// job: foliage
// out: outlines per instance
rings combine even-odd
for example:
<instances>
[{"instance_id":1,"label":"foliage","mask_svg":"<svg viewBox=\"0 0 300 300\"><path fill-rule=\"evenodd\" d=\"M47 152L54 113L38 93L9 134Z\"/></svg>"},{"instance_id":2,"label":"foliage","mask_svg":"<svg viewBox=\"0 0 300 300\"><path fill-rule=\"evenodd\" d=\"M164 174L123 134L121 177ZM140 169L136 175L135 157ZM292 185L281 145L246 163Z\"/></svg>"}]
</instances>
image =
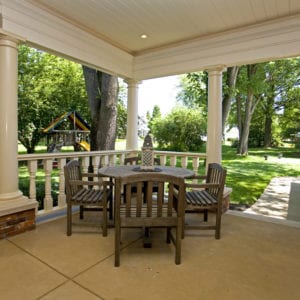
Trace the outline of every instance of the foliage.
<instances>
[{"instance_id":1,"label":"foliage","mask_svg":"<svg viewBox=\"0 0 300 300\"><path fill-rule=\"evenodd\" d=\"M117 138L120 139L124 139L126 138L127 124L127 109L123 101L119 97L119 100L117 104Z\"/></svg>"},{"instance_id":2,"label":"foliage","mask_svg":"<svg viewBox=\"0 0 300 300\"><path fill-rule=\"evenodd\" d=\"M181 77L180 85L181 89L177 96L177 101L182 103L185 106L191 108L202 108L202 111L205 112L207 108L207 87L208 77L207 72L195 72L186 74Z\"/></svg>"},{"instance_id":3,"label":"foliage","mask_svg":"<svg viewBox=\"0 0 300 300\"><path fill-rule=\"evenodd\" d=\"M51 121L67 111L76 110L87 120L89 120L89 114L87 105L85 88L81 69L80 65L41 51L22 45L19 48L18 83L18 118L19 140L26 148L28 153L33 153L36 146L43 136L41 129L46 127Z\"/></svg>"},{"instance_id":4,"label":"foliage","mask_svg":"<svg viewBox=\"0 0 300 300\"><path fill-rule=\"evenodd\" d=\"M120 139L125 139L126 137L127 123L127 107L125 103L127 103L127 89L122 80L119 79L119 91L118 95L117 112L117 138Z\"/></svg>"},{"instance_id":5,"label":"foliage","mask_svg":"<svg viewBox=\"0 0 300 300\"><path fill-rule=\"evenodd\" d=\"M288 59L268 62L252 65L228 68L227 72L223 72L223 101L222 106L223 118L222 122L224 131L226 121L229 128L238 127L240 135L240 142L237 144L239 153L247 155L248 147L259 146L273 146L280 145L283 139L299 131L297 124L297 110L299 98L294 90L299 87L300 69L300 57ZM187 107L194 108L201 108L205 118L207 111L207 72L197 72L186 74L181 77L181 86L182 90L177 96L177 100L182 103ZM290 115L291 119L284 117ZM282 115L285 110L287 112ZM229 108L230 112L228 117Z\"/></svg>"},{"instance_id":6,"label":"foliage","mask_svg":"<svg viewBox=\"0 0 300 300\"><path fill-rule=\"evenodd\" d=\"M294 139L296 133L300 132L300 88L299 86L292 89L287 93L286 98L286 102L284 105L283 114L279 115L281 127L282 127L282 138L285 139L290 139L290 138Z\"/></svg>"},{"instance_id":7,"label":"foliage","mask_svg":"<svg viewBox=\"0 0 300 300\"><path fill-rule=\"evenodd\" d=\"M152 132L153 130L153 124L155 121L155 119L160 119L162 117L160 109L158 105L155 105L153 108L152 114L151 117L149 112L148 111L146 116L147 118L149 131Z\"/></svg>"},{"instance_id":8,"label":"foliage","mask_svg":"<svg viewBox=\"0 0 300 300\"><path fill-rule=\"evenodd\" d=\"M191 109L183 107L179 107L173 109L170 114L169 114L163 118L158 117L153 120L152 127L152 133L155 139L158 144L158 148L171 150L178 151L199 151L203 143L201 136L204 136L206 131L206 121L201 114L201 110Z\"/></svg>"},{"instance_id":9,"label":"foliage","mask_svg":"<svg viewBox=\"0 0 300 300\"><path fill-rule=\"evenodd\" d=\"M245 66L241 67L237 83L237 100L240 100L241 108L241 116L236 115L234 119L236 123L240 116L243 121L250 112L251 123L248 143L250 147L255 146L272 146L279 145L283 136L281 134L284 119L280 117L283 110L288 109L296 103L289 101L289 96L292 90L299 84L300 68L300 62L299 58L293 58L284 60L272 61L256 65L256 72L253 72L251 78ZM247 112L247 104L249 93L253 94L252 108ZM245 130L245 124L242 124L241 129ZM234 106L236 108L237 101ZM235 114L235 110L231 112Z\"/></svg>"}]
</instances>

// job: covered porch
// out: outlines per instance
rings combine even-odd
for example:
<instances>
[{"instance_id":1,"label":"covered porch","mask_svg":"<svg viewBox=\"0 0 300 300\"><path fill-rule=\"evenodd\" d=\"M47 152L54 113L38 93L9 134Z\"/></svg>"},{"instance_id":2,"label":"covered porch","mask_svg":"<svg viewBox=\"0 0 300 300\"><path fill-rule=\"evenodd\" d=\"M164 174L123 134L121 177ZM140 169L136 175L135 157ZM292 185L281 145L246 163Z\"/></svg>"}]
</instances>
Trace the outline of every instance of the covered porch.
<instances>
[{"instance_id":1,"label":"covered porch","mask_svg":"<svg viewBox=\"0 0 300 300\"><path fill-rule=\"evenodd\" d=\"M300 3L296 1L281 1L277 0L259 1L246 0L182 1L117 1L95 1L25 0L21 1L1 0L0 5L0 191L0 216L35 208L37 203L23 195L18 183L18 161L17 156L18 126L17 101L18 73L17 68L18 44L23 43L123 78L128 84L128 108L127 150L137 150L137 109L139 101L138 96L138 85L142 80L203 70L208 70L208 113L206 162L221 162L222 126L222 73L227 67L295 56L300 55L300 17Z\"/></svg>"},{"instance_id":2,"label":"covered porch","mask_svg":"<svg viewBox=\"0 0 300 300\"><path fill-rule=\"evenodd\" d=\"M128 82L128 122L127 150L137 150L137 91L140 80L203 70L209 71L207 157L207 162L221 162L221 127L222 73L227 67L300 55L300 2L273 0L266 1L236 0L190 1L95 1L1 0L0 6L0 217L37 208L34 188L30 191L31 197L25 197L19 187L18 177L17 128L17 46L22 42L123 78ZM164 238L160 231L155 232L152 250L143 248L139 231L126 232L123 237L124 247L121 254L121 268L113 268L114 252L114 231L110 228L108 237L103 238L100 232L75 232L71 238L66 236L66 221L63 217L44 223L38 222L34 230L0 240L0 294L3 299L207 299L298 299L300 294L299 280L300 274L300 228L249 218L227 212L222 220L222 238L217 242L209 232L198 234L187 232L182 247L182 265L176 266L173 260L173 248L163 242ZM49 155L46 165L46 183L51 179L52 159ZM136 37L146 30L150 37L155 37L144 42ZM34 161L31 171L30 180L35 181L36 166ZM46 189L46 204L51 202L50 188ZM65 200L63 196L58 205L65 206Z\"/></svg>"},{"instance_id":3,"label":"covered porch","mask_svg":"<svg viewBox=\"0 0 300 300\"><path fill-rule=\"evenodd\" d=\"M75 228L72 237L66 237L66 219L62 218L48 222L39 224L35 230L0 241L1 256L0 265L1 299L51 299L55 300L60 299L169 299L256 299L299 299L300 291L299 281L300 271L300 228L262 221L226 213L223 218L222 227L222 237L218 242L214 238L212 232L206 231L199 232L187 231L182 244L182 265L174 265L174 246L164 243L165 233L159 230L152 232L153 244L151 249L142 247L142 233L138 230L125 230L122 236L123 246L121 253L121 268L114 268L114 230L110 227L107 238L102 237L101 229L94 229L90 232L80 232L80 227ZM193 216L189 216L188 222L192 222Z\"/></svg>"}]
</instances>

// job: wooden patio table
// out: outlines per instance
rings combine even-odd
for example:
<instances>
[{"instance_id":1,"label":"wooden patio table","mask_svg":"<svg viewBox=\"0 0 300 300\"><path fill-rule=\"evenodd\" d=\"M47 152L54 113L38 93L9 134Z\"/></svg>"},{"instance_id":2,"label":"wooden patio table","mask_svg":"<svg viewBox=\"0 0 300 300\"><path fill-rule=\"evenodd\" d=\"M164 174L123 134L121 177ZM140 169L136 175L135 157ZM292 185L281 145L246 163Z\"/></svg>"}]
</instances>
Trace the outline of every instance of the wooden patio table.
<instances>
[{"instance_id":1,"label":"wooden patio table","mask_svg":"<svg viewBox=\"0 0 300 300\"><path fill-rule=\"evenodd\" d=\"M190 178L195 175L194 171L184 168L173 167L167 166L161 166L155 165L154 170L142 170L139 165L125 165L121 166L111 166L103 167L98 170L98 173L100 176L113 178L115 181L115 189L121 189L120 182L122 178L136 174L141 174L147 172L147 173L160 172L167 175L171 175L177 177L186 178ZM144 245L145 248L150 248L151 246L149 228L145 228Z\"/></svg>"},{"instance_id":2,"label":"wooden patio table","mask_svg":"<svg viewBox=\"0 0 300 300\"><path fill-rule=\"evenodd\" d=\"M167 166L159 166L155 165L155 169L153 171L151 170L141 170L139 165L125 165L121 166L111 166L103 167L98 170L99 175L106 177L110 177L115 179L120 178L121 178L132 175L147 172L153 173L154 172L160 172L164 174L170 175L178 177L187 178L193 177L195 175L194 171L184 168L173 167Z\"/></svg>"}]
</instances>

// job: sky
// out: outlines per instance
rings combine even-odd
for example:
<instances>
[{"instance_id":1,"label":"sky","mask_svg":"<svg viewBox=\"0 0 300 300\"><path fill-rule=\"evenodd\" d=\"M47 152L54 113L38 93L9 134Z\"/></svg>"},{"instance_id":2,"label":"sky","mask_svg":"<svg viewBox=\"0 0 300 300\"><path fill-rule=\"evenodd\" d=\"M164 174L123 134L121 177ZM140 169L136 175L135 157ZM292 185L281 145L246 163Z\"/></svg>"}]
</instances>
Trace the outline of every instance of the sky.
<instances>
[{"instance_id":1,"label":"sky","mask_svg":"<svg viewBox=\"0 0 300 300\"><path fill-rule=\"evenodd\" d=\"M141 116L145 116L148 110L152 114L153 109L154 105L158 105L160 108L162 114L164 115L170 112L170 111L176 104L176 96L178 92L179 78L178 76L171 76L167 77L145 80L139 85L139 90L138 95L139 99L138 106L138 114Z\"/></svg>"}]
</instances>

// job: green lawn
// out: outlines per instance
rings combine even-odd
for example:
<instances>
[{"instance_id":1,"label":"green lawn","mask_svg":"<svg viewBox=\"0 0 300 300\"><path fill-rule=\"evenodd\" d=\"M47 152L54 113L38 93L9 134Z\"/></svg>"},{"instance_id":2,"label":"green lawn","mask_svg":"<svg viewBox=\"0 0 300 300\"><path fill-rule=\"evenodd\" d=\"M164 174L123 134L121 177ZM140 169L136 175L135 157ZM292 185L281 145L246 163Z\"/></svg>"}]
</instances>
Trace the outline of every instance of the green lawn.
<instances>
[{"instance_id":1,"label":"green lawn","mask_svg":"<svg viewBox=\"0 0 300 300\"><path fill-rule=\"evenodd\" d=\"M271 179L275 177L296 176L300 176L300 151L296 152L294 148L250 149L248 157L244 157L236 155L236 149L227 146L223 146L222 163L228 170L226 185L233 188L233 191L231 195L231 202L243 204L253 204L260 196L269 183ZM282 154L282 158L277 158L280 153ZM265 160L265 155L269 156L267 160Z\"/></svg>"}]
</instances>

